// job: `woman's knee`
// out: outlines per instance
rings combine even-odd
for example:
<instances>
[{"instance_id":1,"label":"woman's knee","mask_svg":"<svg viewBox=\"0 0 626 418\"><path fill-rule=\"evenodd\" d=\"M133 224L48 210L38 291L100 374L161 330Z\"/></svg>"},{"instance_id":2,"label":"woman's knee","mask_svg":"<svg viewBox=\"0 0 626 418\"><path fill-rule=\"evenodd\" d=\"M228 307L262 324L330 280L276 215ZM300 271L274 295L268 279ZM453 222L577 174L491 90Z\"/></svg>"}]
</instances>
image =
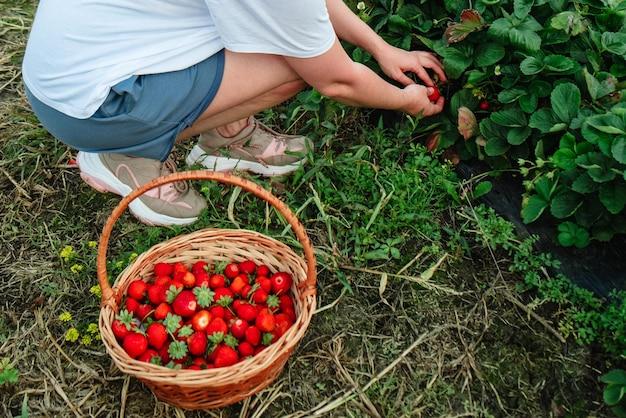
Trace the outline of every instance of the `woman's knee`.
<instances>
[{"instance_id":1,"label":"woman's knee","mask_svg":"<svg viewBox=\"0 0 626 418\"><path fill-rule=\"evenodd\" d=\"M292 97L307 87L307 84L301 79L297 79L299 80L290 81L280 85L273 92L278 98L282 98L287 99Z\"/></svg>"}]
</instances>

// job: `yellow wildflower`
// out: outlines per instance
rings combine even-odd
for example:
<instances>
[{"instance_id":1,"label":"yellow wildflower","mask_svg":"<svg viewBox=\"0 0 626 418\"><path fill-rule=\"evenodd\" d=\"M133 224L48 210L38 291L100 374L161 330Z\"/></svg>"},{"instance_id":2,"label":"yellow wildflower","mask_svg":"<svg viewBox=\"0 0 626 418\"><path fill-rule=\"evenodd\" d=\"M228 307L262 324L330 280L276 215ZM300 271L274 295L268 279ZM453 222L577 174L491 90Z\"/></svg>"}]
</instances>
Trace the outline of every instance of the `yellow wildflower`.
<instances>
[{"instance_id":1,"label":"yellow wildflower","mask_svg":"<svg viewBox=\"0 0 626 418\"><path fill-rule=\"evenodd\" d=\"M66 311L59 315L59 320L63 322L67 322L72 321L73 318L71 313Z\"/></svg>"},{"instance_id":2,"label":"yellow wildflower","mask_svg":"<svg viewBox=\"0 0 626 418\"><path fill-rule=\"evenodd\" d=\"M98 333L99 330L98 325L99 324L94 323L90 323L87 328L87 332L92 335Z\"/></svg>"},{"instance_id":3,"label":"yellow wildflower","mask_svg":"<svg viewBox=\"0 0 626 418\"><path fill-rule=\"evenodd\" d=\"M75 253L72 247L68 245L63 248L60 253L60 257L66 262L67 262L75 256Z\"/></svg>"},{"instance_id":4,"label":"yellow wildflower","mask_svg":"<svg viewBox=\"0 0 626 418\"><path fill-rule=\"evenodd\" d=\"M65 335L65 339L66 341L75 342L77 341L80 335L79 331L76 328L72 327L67 330L67 331Z\"/></svg>"},{"instance_id":5,"label":"yellow wildflower","mask_svg":"<svg viewBox=\"0 0 626 418\"><path fill-rule=\"evenodd\" d=\"M99 285L94 285L89 289L90 293L91 293L101 299L102 295L101 289Z\"/></svg>"},{"instance_id":6,"label":"yellow wildflower","mask_svg":"<svg viewBox=\"0 0 626 418\"><path fill-rule=\"evenodd\" d=\"M131 262L135 260L138 256L138 254L134 252L129 256L129 262Z\"/></svg>"},{"instance_id":7,"label":"yellow wildflower","mask_svg":"<svg viewBox=\"0 0 626 418\"><path fill-rule=\"evenodd\" d=\"M70 267L70 269L71 271L76 274L80 273L84 268L84 266L79 264L75 264Z\"/></svg>"},{"instance_id":8,"label":"yellow wildflower","mask_svg":"<svg viewBox=\"0 0 626 418\"><path fill-rule=\"evenodd\" d=\"M81 344L87 346L91 345L92 341L92 337L88 335L84 335L81 339Z\"/></svg>"},{"instance_id":9,"label":"yellow wildflower","mask_svg":"<svg viewBox=\"0 0 626 418\"><path fill-rule=\"evenodd\" d=\"M87 245L88 245L89 248L93 248L97 247L98 243L95 241L89 241Z\"/></svg>"}]
</instances>

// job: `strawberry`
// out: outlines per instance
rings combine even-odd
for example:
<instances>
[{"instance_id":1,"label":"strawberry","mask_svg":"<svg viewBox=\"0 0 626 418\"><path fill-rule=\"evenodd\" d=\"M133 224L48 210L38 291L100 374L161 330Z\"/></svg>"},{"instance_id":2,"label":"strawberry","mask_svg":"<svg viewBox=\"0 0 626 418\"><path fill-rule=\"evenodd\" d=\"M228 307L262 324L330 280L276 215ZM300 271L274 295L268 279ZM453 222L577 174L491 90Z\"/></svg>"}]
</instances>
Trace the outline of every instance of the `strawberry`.
<instances>
[{"instance_id":1,"label":"strawberry","mask_svg":"<svg viewBox=\"0 0 626 418\"><path fill-rule=\"evenodd\" d=\"M272 289L272 282L268 277L260 276L262 277L257 277L255 281L265 293L270 293Z\"/></svg>"},{"instance_id":2,"label":"strawberry","mask_svg":"<svg viewBox=\"0 0 626 418\"><path fill-rule=\"evenodd\" d=\"M288 295L284 294L279 296L279 306L280 310L283 310L289 308L293 309L294 307L293 299Z\"/></svg>"},{"instance_id":3,"label":"strawberry","mask_svg":"<svg viewBox=\"0 0 626 418\"><path fill-rule=\"evenodd\" d=\"M152 304L156 306L161 303L166 301L166 296L167 288L162 285L157 285L155 284L148 287L148 299Z\"/></svg>"},{"instance_id":4,"label":"strawberry","mask_svg":"<svg viewBox=\"0 0 626 418\"><path fill-rule=\"evenodd\" d=\"M226 309L224 312L224 317L223 319L228 323L229 323L236 318L234 314L230 309Z\"/></svg>"},{"instance_id":5,"label":"strawberry","mask_svg":"<svg viewBox=\"0 0 626 418\"><path fill-rule=\"evenodd\" d=\"M210 313L212 318L224 318L225 312L225 308L221 306L214 306L209 309L209 313Z\"/></svg>"},{"instance_id":6,"label":"strawberry","mask_svg":"<svg viewBox=\"0 0 626 418\"><path fill-rule=\"evenodd\" d=\"M243 288L248 284L247 279L248 281L247 276L246 276L242 274L238 274L232 281L230 285L230 291L231 289L234 294L240 294Z\"/></svg>"},{"instance_id":7,"label":"strawberry","mask_svg":"<svg viewBox=\"0 0 626 418\"><path fill-rule=\"evenodd\" d=\"M210 277L209 282L209 287L214 290L220 288L224 287L226 283L226 280L224 276L220 274L215 274Z\"/></svg>"},{"instance_id":8,"label":"strawberry","mask_svg":"<svg viewBox=\"0 0 626 418\"><path fill-rule=\"evenodd\" d=\"M241 291L240 294L243 298L247 298L249 297L251 293L252 288L249 284L245 286L244 287Z\"/></svg>"},{"instance_id":9,"label":"strawberry","mask_svg":"<svg viewBox=\"0 0 626 418\"><path fill-rule=\"evenodd\" d=\"M130 332L130 325L126 325L125 323L118 319L117 319L113 321L111 325L112 331L117 340L120 341L124 339Z\"/></svg>"},{"instance_id":10,"label":"strawberry","mask_svg":"<svg viewBox=\"0 0 626 418\"><path fill-rule=\"evenodd\" d=\"M276 338L280 337L290 328L293 323L289 316L283 313L275 315L275 325L274 334Z\"/></svg>"},{"instance_id":11,"label":"strawberry","mask_svg":"<svg viewBox=\"0 0 626 418\"><path fill-rule=\"evenodd\" d=\"M161 359L160 359L158 354L156 350L151 349L147 349L142 355L138 357L138 360L141 361L154 364L157 360L153 360L153 358L157 358L159 363Z\"/></svg>"},{"instance_id":12,"label":"strawberry","mask_svg":"<svg viewBox=\"0 0 626 418\"><path fill-rule=\"evenodd\" d=\"M293 308L286 308L282 310L282 313L286 314L292 322L292 323L295 322L296 318L296 316L295 312Z\"/></svg>"},{"instance_id":13,"label":"strawberry","mask_svg":"<svg viewBox=\"0 0 626 418\"><path fill-rule=\"evenodd\" d=\"M246 330L249 326L247 322L245 320L241 319L237 319L231 324L230 329L230 331L234 337L235 337L240 340L244 338Z\"/></svg>"},{"instance_id":14,"label":"strawberry","mask_svg":"<svg viewBox=\"0 0 626 418\"><path fill-rule=\"evenodd\" d=\"M204 354L207 348L207 335L203 332L194 332L187 340L188 350L191 355L199 356Z\"/></svg>"},{"instance_id":15,"label":"strawberry","mask_svg":"<svg viewBox=\"0 0 626 418\"><path fill-rule=\"evenodd\" d=\"M231 305L231 308L235 310L235 312L237 308L238 310L238 306L239 306L244 303L245 303L245 301L241 299L235 299Z\"/></svg>"},{"instance_id":16,"label":"strawberry","mask_svg":"<svg viewBox=\"0 0 626 418\"><path fill-rule=\"evenodd\" d=\"M215 290L214 298L214 302L224 307L229 306L232 302L234 294L229 288L223 287Z\"/></svg>"},{"instance_id":17,"label":"strawberry","mask_svg":"<svg viewBox=\"0 0 626 418\"><path fill-rule=\"evenodd\" d=\"M479 103L479 108L482 110L486 111L490 109L490 103L486 100L484 100Z\"/></svg>"},{"instance_id":18,"label":"strawberry","mask_svg":"<svg viewBox=\"0 0 626 418\"><path fill-rule=\"evenodd\" d=\"M252 305L246 302L239 304L235 311L238 317L246 321L251 322L255 320L257 316L257 309Z\"/></svg>"},{"instance_id":19,"label":"strawberry","mask_svg":"<svg viewBox=\"0 0 626 418\"><path fill-rule=\"evenodd\" d=\"M229 346L224 344L220 344L216 349L216 351L214 363L216 368L222 367L226 367L234 364L238 362L239 358L238 354L236 350Z\"/></svg>"},{"instance_id":20,"label":"strawberry","mask_svg":"<svg viewBox=\"0 0 626 418\"><path fill-rule=\"evenodd\" d=\"M438 101L441 95L439 89L435 86L432 87L432 92L428 95L428 99L432 102L434 103Z\"/></svg>"},{"instance_id":21,"label":"strawberry","mask_svg":"<svg viewBox=\"0 0 626 418\"><path fill-rule=\"evenodd\" d=\"M224 270L224 274L227 278L232 279L236 277L239 273L240 271L238 265L234 263L227 264Z\"/></svg>"},{"instance_id":22,"label":"strawberry","mask_svg":"<svg viewBox=\"0 0 626 418\"><path fill-rule=\"evenodd\" d=\"M252 300L254 303L261 304L266 302L268 298L268 293L262 289L257 289L252 295Z\"/></svg>"},{"instance_id":23,"label":"strawberry","mask_svg":"<svg viewBox=\"0 0 626 418\"><path fill-rule=\"evenodd\" d=\"M196 279L193 273L191 272L186 272L180 279L185 287L187 288L191 288L195 286L196 284Z\"/></svg>"},{"instance_id":24,"label":"strawberry","mask_svg":"<svg viewBox=\"0 0 626 418\"><path fill-rule=\"evenodd\" d=\"M200 366L193 364L189 366L185 369L190 370L202 370L202 368Z\"/></svg>"},{"instance_id":25,"label":"strawberry","mask_svg":"<svg viewBox=\"0 0 626 418\"><path fill-rule=\"evenodd\" d=\"M257 268L256 264L252 261L250 260L246 260L238 264L239 270L239 271L244 273L247 274L253 274Z\"/></svg>"},{"instance_id":26,"label":"strawberry","mask_svg":"<svg viewBox=\"0 0 626 418\"><path fill-rule=\"evenodd\" d=\"M192 362L193 364L200 367L200 369L206 369L207 364L206 360L202 357L195 357Z\"/></svg>"},{"instance_id":27,"label":"strawberry","mask_svg":"<svg viewBox=\"0 0 626 418\"><path fill-rule=\"evenodd\" d=\"M161 323L157 322L153 322L147 327L146 332L148 344L158 350L162 348L168 340L169 336L166 327Z\"/></svg>"},{"instance_id":28,"label":"strawberry","mask_svg":"<svg viewBox=\"0 0 626 418\"><path fill-rule=\"evenodd\" d=\"M169 304L168 304L164 302L158 305L155 310L153 315L156 320L164 320L171 311L171 308Z\"/></svg>"},{"instance_id":29,"label":"strawberry","mask_svg":"<svg viewBox=\"0 0 626 418\"><path fill-rule=\"evenodd\" d=\"M184 290L173 300L172 306L174 313L183 317L188 317L192 316L195 312L197 307L197 301L196 297L192 291L188 290Z\"/></svg>"},{"instance_id":30,"label":"strawberry","mask_svg":"<svg viewBox=\"0 0 626 418\"><path fill-rule=\"evenodd\" d=\"M188 270L186 266L182 263L178 262L173 265L173 270L172 274L174 278L182 277Z\"/></svg>"},{"instance_id":31,"label":"strawberry","mask_svg":"<svg viewBox=\"0 0 626 418\"><path fill-rule=\"evenodd\" d=\"M267 308L263 308L258 314L256 318L255 324L257 328L261 331L265 332L269 332L273 331L275 326L275 322L274 315Z\"/></svg>"},{"instance_id":32,"label":"strawberry","mask_svg":"<svg viewBox=\"0 0 626 418\"><path fill-rule=\"evenodd\" d=\"M130 283L127 291L127 295L140 302L143 301L146 295L148 286L146 282L138 279Z\"/></svg>"},{"instance_id":33,"label":"strawberry","mask_svg":"<svg viewBox=\"0 0 626 418\"><path fill-rule=\"evenodd\" d=\"M142 355L146 351L148 347L148 343L147 338L143 335L139 333L135 332L131 332L124 338L123 343L123 348L128 354L131 358L135 359Z\"/></svg>"},{"instance_id":34,"label":"strawberry","mask_svg":"<svg viewBox=\"0 0 626 418\"><path fill-rule=\"evenodd\" d=\"M165 344L158 352L161 359L162 364L166 364L170 362L171 359L169 353L169 347L171 343L169 341L165 343Z\"/></svg>"},{"instance_id":35,"label":"strawberry","mask_svg":"<svg viewBox=\"0 0 626 418\"><path fill-rule=\"evenodd\" d=\"M256 346L254 353L255 356L264 350L266 347L265 345L261 345L257 347Z\"/></svg>"},{"instance_id":36,"label":"strawberry","mask_svg":"<svg viewBox=\"0 0 626 418\"><path fill-rule=\"evenodd\" d=\"M140 305L140 303L136 300L132 298L127 298L125 302L125 306L127 311L131 313L135 314Z\"/></svg>"},{"instance_id":37,"label":"strawberry","mask_svg":"<svg viewBox=\"0 0 626 418\"><path fill-rule=\"evenodd\" d=\"M161 263L163 262L155 264L154 268L154 272L155 276L169 276L173 273L174 269L174 265L167 263Z\"/></svg>"},{"instance_id":38,"label":"strawberry","mask_svg":"<svg viewBox=\"0 0 626 418\"><path fill-rule=\"evenodd\" d=\"M192 265L191 272L195 275L201 272L207 272L208 270L208 263L204 261L197 261Z\"/></svg>"},{"instance_id":39,"label":"strawberry","mask_svg":"<svg viewBox=\"0 0 626 418\"><path fill-rule=\"evenodd\" d=\"M136 309L135 314L138 319L143 322L153 311L154 308L149 304L142 304Z\"/></svg>"},{"instance_id":40,"label":"strawberry","mask_svg":"<svg viewBox=\"0 0 626 418\"><path fill-rule=\"evenodd\" d=\"M174 286L179 289L183 289L184 287L184 283L179 279L173 279L170 283L170 287L173 286Z\"/></svg>"},{"instance_id":41,"label":"strawberry","mask_svg":"<svg viewBox=\"0 0 626 418\"><path fill-rule=\"evenodd\" d=\"M224 335L228 332L228 326L225 321L221 318L217 317L219 318L214 318L209 324L206 329L206 334L210 336L211 335L218 333L220 333Z\"/></svg>"},{"instance_id":42,"label":"strawberry","mask_svg":"<svg viewBox=\"0 0 626 418\"><path fill-rule=\"evenodd\" d=\"M206 310L199 310L193 317L191 321L193 329L196 331L205 331L211 321L212 315Z\"/></svg>"},{"instance_id":43,"label":"strawberry","mask_svg":"<svg viewBox=\"0 0 626 418\"><path fill-rule=\"evenodd\" d=\"M153 285L163 286L167 288L169 288L169 287L171 283L171 278L168 276L157 276L154 281Z\"/></svg>"},{"instance_id":44,"label":"strawberry","mask_svg":"<svg viewBox=\"0 0 626 418\"><path fill-rule=\"evenodd\" d=\"M246 329L245 334L245 341L249 343L254 346L257 346L261 341L261 332L256 326L252 325Z\"/></svg>"},{"instance_id":45,"label":"strawberry","mask_svg":"<svg viewBox=\"0 0 626 418\"><path fill-rule=\"evenodd\" d=\"M238 345L238 350L241 356L241 357L245 357L252 356L254 353L254 347L248 342L244 341Z\"/></svg>"},{"instance_id":46,"label":"strawberry","mask_svg":"<svg viewBox=\"0 0 626 418\"><path fill-rule=\"evenodd\" d=\"M272 285L272 289L273 293L279 295L283 293L287 293L290 289L292 284L292 278L290 274L285 272L279 272L272 275L271 279Z\"/></svg>"},{"instance_id":47,"label":"strawberry","mask_svg":"<svg viewBox=\"0 0 626 418\"><path fill-rule=\"evenodd\" d=\"M199 287L200 287L204 286L209 287L210 282L210 278L209 274L205 271L201 271L197 273L194 273L195 279L195 285Z\"/></svg>"},{"instance_id":48,"label":"strawberry","mask_svg":"<svg viewBox=\"0 0 626 418\"><path fill-rule=\"evenodd\" d=\"M257 277L260 276L268 277L270 274L270 270L268 266L264 265L261 265L257 267L256 272Z\"/></svg>"}]
</instances>

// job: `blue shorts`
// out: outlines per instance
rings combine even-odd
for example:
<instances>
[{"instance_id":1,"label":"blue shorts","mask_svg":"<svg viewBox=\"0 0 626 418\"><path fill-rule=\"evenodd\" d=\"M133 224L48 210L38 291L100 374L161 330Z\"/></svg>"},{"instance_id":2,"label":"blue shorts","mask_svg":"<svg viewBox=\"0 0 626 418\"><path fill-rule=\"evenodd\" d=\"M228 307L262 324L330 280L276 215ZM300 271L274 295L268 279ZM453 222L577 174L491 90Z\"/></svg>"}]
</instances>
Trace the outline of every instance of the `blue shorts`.
<instances>
[{"instance_id":1,"label":"blue shorts","mask_svg":"<svg viewBox=\"0 0 626 418\"><path fill-rule=\"evenodd\" d=\"M44 127L55 137L65 144L82 151L97 153L103 152L115 153L160 160L165 160L170 153L180 132L194 123L213 100L221 83L224 67L224 50L221 51L199 63L183 70L165 73L133 76L113 86L105 101L89 119L77 119L60 112L41 102L26 87L26 93L34 112Z\"/></svg>"}]
</instances>

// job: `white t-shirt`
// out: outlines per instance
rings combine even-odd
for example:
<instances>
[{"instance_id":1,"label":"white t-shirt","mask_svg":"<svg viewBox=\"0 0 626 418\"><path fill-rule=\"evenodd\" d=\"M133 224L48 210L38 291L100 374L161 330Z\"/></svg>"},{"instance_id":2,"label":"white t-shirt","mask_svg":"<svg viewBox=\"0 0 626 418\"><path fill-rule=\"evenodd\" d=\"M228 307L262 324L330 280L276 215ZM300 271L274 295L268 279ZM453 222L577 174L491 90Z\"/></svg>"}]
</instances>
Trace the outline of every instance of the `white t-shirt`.
<instances>
[{"instance_id":1,"label":"white t-shirt","mask_svg":"<svg viewBox=\"0 0 626 418\"><path fill-rule=\"evenodd\" d=\"M34 96L47 105L70 116L83 119L92 116L106 98L112 86L133 75L150 74L181 70L208 58L223 48L242 53L265 53L304 58L321 55L333 45L335 37L324 0L41 0L36 15L23 62L23 80Z\"/></svg>"}]
</instances>

